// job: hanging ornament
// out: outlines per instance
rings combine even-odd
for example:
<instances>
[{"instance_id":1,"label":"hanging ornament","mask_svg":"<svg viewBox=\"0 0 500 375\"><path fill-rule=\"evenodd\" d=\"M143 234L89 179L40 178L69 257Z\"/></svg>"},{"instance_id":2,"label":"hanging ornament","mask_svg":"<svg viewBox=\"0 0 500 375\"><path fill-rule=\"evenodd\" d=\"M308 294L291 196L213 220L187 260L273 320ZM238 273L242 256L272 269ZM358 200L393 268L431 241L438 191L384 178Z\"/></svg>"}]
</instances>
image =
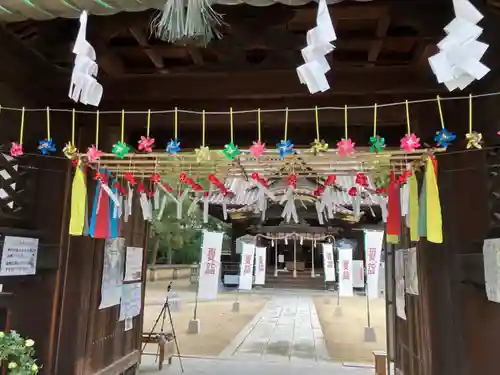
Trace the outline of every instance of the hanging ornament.
<instances>
[{"instance_id":1,"label":"hanging ornament","mask_svg":"<svg viewBox=\"0 0 500 375\"><path fill-rule=\"evenodd\" d=\"M287 155L294 154L295 152L293 148L295 144L292 144L290 140L281 140L276 146L279 152L280 159L284 159Z\"/></svg>"},{"instance_id":2,"label":"hanging ornament","mask_svg":"<svg viewBox=\"0 0 500 375\"><path fill-rule=\"evenodd\" d=\"M241 152L236 145L235 146L233 142L229 142L231 143L225 145L223 151L222 151L226 158L230 160L234 160Z\"/></svg>"},{"instance_id":3,"label":"hanging ornament","mask_svg":"<svg viewBox=\"0 0 500 375\"><path fill-rule=\"evenodd\" d=\"M382 152L386 145L385 144L385 138L382 137L377 134L377 105L375 102L374 107L374 119L373 136L371 136L369 140L370 144L370 152Z\"/></svg>"},{"instance_id":4,"label":"hanging ornament","mask_svg":"<svg viewBox=\"0 0 500 375\"><path fill-rule=\"evenodd\" d=\"M10 154L13 158L14 157L20 156L24 154L22 145L23 143L24 125L25 113L25 109L26 108L22 107L21 115L20 134L19 138L19 142L12 142L11 145Z\"/></svg>"},{"instance_id":5,"label":"hanging ornament","mask_svg":"<svg viewBox=\"0 0 500 375\"><path fill-rule=\"evenodd\" d=\"M467 143L466 148L469 149L473 148L480 149L482 148L483 138L481 133L474 131L473 132L472 119L473 121L472 112L472 94L470 94L469 97L469 131L466 135L466 139Z\"/></svg>"},{"instance_id":6,"label":"hanging ornament","mask_svg":"<svg viewBox=\"0 0 500 375\"><path fill-rule=\"evenodd\" d=\"M409 103L407 99L405 102L406 115L407 125L407 133L400 141L400 145L401 149L408 153L416 150L414 149L420 148L420 140L415 134L411 132L410 118L409 109Z\"/></svg>"},{"instance_id":7,"label":"hanging ornament","mask_svg":"<svg viewBox=\"0 0 500 375\"><path fill-rule=\"evenodd\" d=\"M454 139L455 141L456 135L453 133L448 131L445 127L444 123L444 119L439 94L437 97L438 110L440 118L441 126L441 130L437 132L436 131L436 136L434 138L435 141L438 146L444 148L445 150Z\"/></svg>"},{"instance_id":8,"label":"hanging ornament","mask_svg":"<svg viewBox=\"0 0 500 375\"><path fill-rule=\"evenodd\" d=\"M316 137L312 143L311 144L311 149L310 149L315 155L321 152L324 152L328 150L328 144L324 140L320 138L319 125L319 119L318 108L319 107L315 106L315 119L316 133Z\"/></svg>"},{"instance_id":9,"label":"hanging ornament","mask_svg":"<svg viewBox=\"0 0 500 375\"><path fill-rule=\"evenodd\" d=\"M119 141L113 146L112 153L115 154L118 158L122 159L129 153L130 149L130 147L125 143L121 141Z\"/></svg>"},{"instance_id":10,"label":"hanging ornament","mask_svg":"<svg viewBox=\"0 0 500 375\"><path fill-rule=\"evenodd\" d=\"M196 160L198 164L199 163L210 160L210 154L211 156L210 150L208 146L203 146L203 145L199 148L195 149Z\"/></svg>"},{"instance_id":11,"label":"hanging ornament","mask_svg":"<svg viewBox=\"0 0 500 375\"><path fill-rule=\"evenodd\" d=\"M75 159L77 155L78 151L75 145L75 109L73 109L72 112L72 126L71 137L71 141L67 142L62 150L65 157L71 160L75 160Z\"/></svg>"},{"instance_id":12,"label":"hanging ornament","mask_svg":"<svg viewBox=\"0 0 500 375\"><path fill-rule=\"evenodd\" d=\"M259 159L262 154L267 150L265 146L265 143L262 143L261 138L261 116L260 107L257 112L258 116L257 124L258 128L258 139L257 141L253 141L253 145L249 148L250 151L254 157L254 158Z\"/></svg>"},{"instance_id":13,"label":"hanging ornament","mask_svg":"<svg viewBox=\"0 0 500 375\"><path fill-rule=\"evenodd\" d=\"M151 153L154 146L155 140L155 138L151 137L150 136L151 111L152 110L148 110L147 119L147 123L146 136L141 136L139 141L138 142L138 147L139 151L143 151L147 153Z\"/></svg>"},{"instance_id":14,"label":"hanging ornament","mask_svg":"<svg viewBox=\"0 0 500 375\"><path fill-rule=\"evenodd\" d=\"M103 153L102 151L98 149L96 145L92 145L92 146L88 148L86 155L88 159L89 162L92 162L100 159L100 158Z\"/></svg>"},{"instance_id":15,"label":"hanging ornament","mask_svg":"<svg viewBox=\"0 0 500 375\"><path fill-rule=\"evenodd\" d=\"M172 139L167 143L166 152L173 155L177 154L181 149L180 146L180 141L179 143L175 137L174 139Z\"/></svg>"},{"instance_id":16,"label":"hanging ornament","mask_svg":"<svg viewBox=\"0 0 500 375\"><path fill-rule=\"evenodd\" d=\"M52 138L50 138L48 139L41 140L40 139L38 148L43 155L47 155L51 152L55 152L56 150L55 145L53 142Z\"/></svg>"},{"instance_id":17,"label":"hanging ornament","mask_svg":"<svg viewBox=\"0 0 500 375\"><path fill-rule=\"evenodd\" d=\"M355 144L348 136L348 109L347 105L345 105L344 110L344 138L340 139L342 140L337 143L337 149L340 156L346 156L351 155L356 152L355 151Z\"/></svg>"}]
</instances>

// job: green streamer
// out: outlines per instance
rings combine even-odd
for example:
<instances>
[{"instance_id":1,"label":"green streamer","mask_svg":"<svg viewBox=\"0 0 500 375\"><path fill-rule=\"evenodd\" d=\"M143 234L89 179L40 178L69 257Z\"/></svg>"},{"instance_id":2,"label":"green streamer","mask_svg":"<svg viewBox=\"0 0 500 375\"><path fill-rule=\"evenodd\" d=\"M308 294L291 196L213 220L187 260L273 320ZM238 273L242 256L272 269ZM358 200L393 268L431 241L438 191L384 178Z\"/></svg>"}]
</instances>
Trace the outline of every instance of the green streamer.
<instances>
[{"instance_id":1,"label":"green streamer","mask_svg":"<svg viewBox=\"0 0 500 375\"><path fill-rule=\"evenodd\" d=\"M0 11L10 14L12 14L12 12L8 9L2 6L0 6Z\"/></svg>"},{"instance_id":2,"label":"green streamer","mask_svg":"<svg viewBox=\"0 0 500 375\"><path fill-rule=\"evenodd\" d=\"M81 10L77 8L77 7L65 0L61 0L62 3L68 7L76 11L80 12Z\"/></svg>"},{"instance_id":3,"label":"green streamer","mask_svg":"<svg viewBox=\"0 0 500 375\"><path fill-rule=\"evenodd\" d=\"M108 9L113 9L115 8L103 0L94 0L95 2L104 7Z\"/></svg>"}]
</instances>

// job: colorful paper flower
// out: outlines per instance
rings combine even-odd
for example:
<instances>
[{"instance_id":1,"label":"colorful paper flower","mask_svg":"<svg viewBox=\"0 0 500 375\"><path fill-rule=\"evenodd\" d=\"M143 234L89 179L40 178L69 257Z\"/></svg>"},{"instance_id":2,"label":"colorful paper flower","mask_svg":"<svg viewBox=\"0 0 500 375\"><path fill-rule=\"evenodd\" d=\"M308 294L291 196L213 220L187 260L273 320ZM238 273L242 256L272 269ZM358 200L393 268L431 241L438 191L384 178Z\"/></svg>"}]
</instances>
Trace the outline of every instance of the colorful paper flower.
<instances>
[{"instance_id":1,"label":"colorful paper flower","mask_svg":"<svg viewBox=\"0 0 500 375\"><path fill-rule=\"evenodd\" d=\"M73 142L67 142L65 145L65 146L62 151L67 158L71 160L74 159L77 153L77 149L76 148L72 143Z\"/></svg>"},{"instance_id":2,"label":"colorful paper flower","mask_svg":"<svg viewBox=\"0 0 500 375\"><path fill-rule=\"evenodd\" d=\"M233 142L228 143L230 144L226 144L222 152L226 157L226 158L230 160L234 160L235 157L241 153L241 152L236 145L235 146Z\"/></svg>"},{"instance_id":3,"label":"colorful paper flower","mask_svg":"<svg viewBox=\"0 0 500 375\"><path fill-rule=\"evenodd\" d=\"M295 152L293 148L295 144L292 144L290 140L281 140L276 146L279 152L279 154L281 159L285 158L285 156L290 154L294 154Z\"/></svg>"},{"instance_id":4,"label":"colorful paper flower","mask_svg":"<svg viewBox=\"0 0 500 375\"><path fill-rule=\"evenodd\" d=\"M451 143L453 141L456 139L456 135L452 132L449 132L447 129L443 128L440 131L436 132L436 134L434 138L435 141L438 146L446 149Z\"/></svg>"},{"instance_id":5,"label":"colorful paper flower","mask_svg":"<svg viewBox=\"0 0 500 375\"><path fill-rule=\"evenodd\" d=\"M48 139L41 140L40 139L38 148L43 155L47 155L51 152L55 152L56 150L55 145L53 142L52 138Z\"/></svg>"},{"instance_id":6,"label":"colorful paper flower","mask_svg":"<svg viewBox=\"0 0 500 375\"><path fill-rule=\"evenodd\" d=\"M92 146L88 148L86 155L88 159L89 162L92 162L97 160L100 159L100 158L103 153L102 151L98 149L95 145L92 145Z\"/></svg>"},{"instance_id":7,"label":"colorful paper flower","mask_svg":"<svg viewBox=\"0 0 500 375\"><path fill-rule=\"evenodd\" d=\"M314 139L314 140L311 144L311 150L314 154L318 154L318 153L327 151L329 146L324 140Z\"/></svg>"},{"instance_id":8,"label":"colorful paper flower","mask_svg":"<svg viewBox=\"0 0 500 375\"><path fill-rule=\"evenodd\" d=\"M14 157L20 156L24 154L22 145L16 142L12 142L11 145L10 154L13 158Z\"/></svg>"},{"instance_id":9,"label":"colorful paper flower","mask_svg":"<svg viewBox=\"0 0 500 375\"><path fill-rule=\"evenodd\" d=\"M481 149L483 140L482 137L482 133L480 133L473 131L474 132L467 133L466 136L467 144L466 148L469 149L474 148Z\"/></svg>"},{"instance_id":10,"label":"colorful paper flower","mask_svg":"<svg viewBox=\"0 0 500 375\"><path fill-rule=\"evenodd\" d=\"M374 135L376 136L371 136L369 140L370 142L371 147L370 148L370 152L382 152L386 145L385 144L385 138L378 136L380 135Z\"/></svg>"},{"instance_id":11,"label":"colorful paper flower","mask_svg":"<svg viewBox=\"0 0 500 375\"><path fill-rule=\"evenodd\" d=\"M337 144L337 149L340 156L347 156L352 154L355 153L355 144L356 143L352 142L351 138L346 139L342 138Z\"/></svg>"},{"instance_id":12,"label":"colorful paper flower","mask_svg":"<svg viewBox=\"0 0 500 375\"><path fill-rule=\"evenodd\" d=\"M119 141L113 146L112 153L114 153L118 158L122 159L129 153L130 149L130 147L125 143L121 141Z\"/></svg>"},{"instance_id":13,"label":"colorful paper flower","mask_svg":"<svg viewBox=\"0 0 500 375\"><path fill-rule=\"evenodd\" d=\"M259 159L262 154L267 150L265 146L265 143L262 143L261 140L257 140L259 141L254 141L252 146L249 149L253 156L257 159Z\"/></svg>"},{"instance_id":14,"label":"colorful paper flower","mask_svg":"<svg viewBox=\"0 0 500 375\"><path fill-rule=\"evenodd\" d=\"M416 149L420 148L420 139L414 134L416 133L410 133L412 134L407 134L402 138L401 139L401 149L405 151L406 152L412 152Z\"/></svg>"},{"instance_id":15,"label":"colorful paper flower","mask_svg":"<svg viewBox=\"0 0 500 375\"><path fill-rule=\"evenodd\" d=\"M139 146L138 147L139 151L143 151L148 153L152 152L152 149L154 145L155 141L155 139L153 138L142 136L141 135L141 139L138 142Z\"/></svg>"},{"instance_id":16,"label":"colorful paper flower","mask_svg":"<svg viewBox=\"0 0 500 375\"><path fill-rule=\"evenodd\" d=\"M199 163L206 161L209 161L211 155L210 150L208 146L200 146L200 148L195 149L196 160L198 164Z\"/></svg>"},{"instance_id":17,"label":"colorful paper flower","mask_svg":"<svg viewBox=\"0 0 500 375\"><path fill-rule=\"evenodd\" d=\"M171 139L168 143L166 149L166 151L167 153L175 155L177 153L181 150L180 145L180 141L179 143L177 139Z\"/></svg>"}]
</instances>

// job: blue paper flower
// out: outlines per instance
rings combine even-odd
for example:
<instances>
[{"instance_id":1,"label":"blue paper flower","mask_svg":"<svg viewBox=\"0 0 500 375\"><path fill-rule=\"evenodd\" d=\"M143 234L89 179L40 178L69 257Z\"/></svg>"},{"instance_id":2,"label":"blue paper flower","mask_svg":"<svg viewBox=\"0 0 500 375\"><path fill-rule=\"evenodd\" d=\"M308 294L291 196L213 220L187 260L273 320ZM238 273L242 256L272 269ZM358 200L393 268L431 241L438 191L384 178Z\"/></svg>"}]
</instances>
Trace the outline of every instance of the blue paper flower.
<instances>
[{"instance_id":1,"label":"blue paper flower","mask_svg":"<svg viewBox=\"0 0 500 375\"><path fill-rule=\"evenodd\" d=\"M276 146L278 149L280 157L282 160L286 155L290 154L294 154L295 151L293 149L294 145L289 141L291 140L281 140Z\"/></svg>"},{"instance_id":2,"label":"blue paper flower","mask_svg":"<svg viewBox=\"0 0 500 375\"><path fill-rule=\"evenodd\" d=\"M52 138L48 139L44 139L39 141L39 145L38 148L43 155L47 155L51 152L55 152L56 150L55 145L53 142Z\"/></svg>"},{"instance_id":3,"label":"blue paper flower","mask_svg":"<svg viewBox=\"0 0 500 375\"><path fill-rule=\"evenodd\" d=\"M180 142L177 141L177 139L171 139L170 142L168 142L166 150L166 152L171 154L175 154L179 152L181 148L180 147Z\"/></svg>"},{"instance_id":4,"label":"blue paper flower","mask_svg":"<svg viewBox=\"0 0 500 375\"><path fill-rule=\"evenodd\" d=\"M455 140L456 136L453 132L449 132L447 129L443 128L440 131L436 132L436 137L435 135L434 139L438 146L439 146L446 149L451 143L451 142Z\"/></svg>"}]
</instances>

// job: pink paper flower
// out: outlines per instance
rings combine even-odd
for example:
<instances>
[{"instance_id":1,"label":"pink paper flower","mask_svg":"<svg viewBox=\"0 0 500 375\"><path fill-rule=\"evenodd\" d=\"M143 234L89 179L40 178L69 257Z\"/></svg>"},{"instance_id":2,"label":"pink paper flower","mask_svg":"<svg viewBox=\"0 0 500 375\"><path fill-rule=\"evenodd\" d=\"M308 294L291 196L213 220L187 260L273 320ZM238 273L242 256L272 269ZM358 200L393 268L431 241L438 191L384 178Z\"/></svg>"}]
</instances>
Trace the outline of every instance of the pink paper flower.
<instances>
[{"instance_id":1,"label":"pink paper flower","mask_svg":"<svg viewBox=\"0 0 500 375\"><path fill-rule=\"evenodd\" d=\"M92 146L88 148L88 150L86 154L89 162L92 162L97 160L100 159L100 158L103 153L102 151L98 149L95 145L92 145Z\"/></svg>"},{"instance_id":2,"label":"pink paper flower","mask_svg":"<svg viewBox=\"0 0 500 375\"><path fill-rule=\"evenodd\" d=\"M156 139L144 136L141 136L141 139L138 141L139 145L138 147L139 151L144 151L148 153L152 152L152 149L154 145Z\"/></svg>"},{"instance_id":3,"label":"pink paper flower","mask_svg":"<svg viewBox=\"0 0 500 375\"><path fill-rule=\"evenodd\" d=\"M258 159L266 150L265 143L262 143L259 139L258 141L254 141L252 146L250 147L250 151L255 158Z\"/></svg>"},{"instance_id":4,"label":"pink paper flower","mask_svg":"<svg viewBox=\"0 0 500 375\"><path fill-rule=\"evenodd\" d=\"M356 143L352 142L351 138L346 139L342 138L337 144L337 149L340 156L347 156L352 154L355 153L355 144Z\"/></svg>"},{"instance_id":5,"label":"pink paper flower","mask_svg":"<svg viewBox=\"0 0 500 375\"><path fill-rule=\"evenodd\" d=\"M406 152L412 152L416 150L414 149L420 148L420 139L414 134L416 133L410 133L412 134L407 134L402 138L401 139L401 149L405 151Z\"/></svg>"},{"instance_id":6,"label":"pink paper flower","mask_svg":"<svg viewBox=\"0 0 500 375\"><path fill-rule=\"evenodd\" d=\"M10 152L11 156L14 157L20 156L24 154L23 150L22 145L16 142L12 142Z\"/></svg>"}]
</instances>

